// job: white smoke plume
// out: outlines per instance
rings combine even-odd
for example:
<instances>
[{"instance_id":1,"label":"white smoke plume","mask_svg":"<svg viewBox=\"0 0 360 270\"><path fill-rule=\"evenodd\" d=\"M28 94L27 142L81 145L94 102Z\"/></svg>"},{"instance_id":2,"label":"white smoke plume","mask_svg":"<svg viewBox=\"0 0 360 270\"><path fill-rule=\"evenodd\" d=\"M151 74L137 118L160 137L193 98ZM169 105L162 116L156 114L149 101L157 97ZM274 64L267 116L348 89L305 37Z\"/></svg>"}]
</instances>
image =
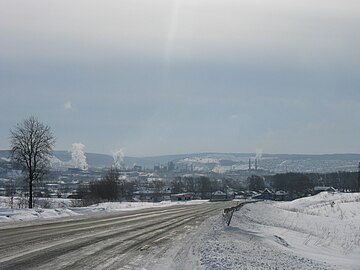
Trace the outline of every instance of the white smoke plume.
<instances>
[{"instance_id":1,"label":"white smoke plume","mask_svg":"<svg viewBox=\"0 0 360 270\"><path fill-rule=\"evenodd\" d=\"M118 150L113 153L114 165L116 169L120 169L124 168L124 152L121 148L120 150Z\"/></svg>"},{"instance_id":2,"label":"white smoke plume","mask_svg":"<svg viewBox=\"0 0 360 270\"><path fill-rule=\"evenodd\" d=\"M262 158L263 150L264 149L258 149L260 148L256 149L256 155L255 159L258 160L260 160Z\"/></svg>"},{"instance_id":3,"label":"white smoke plume","mask_svg":"<svg viewBox=\"0 0 360 270\"><path fill-rule=\"evenodd\" d=\"M83 150L85 146L81 143L73 143L72 146L71 154L72 158L72 162L76 168L83 170L87 170L88 169L88 165L86 161L86 157Z\"/></svg>"}]
</instances>

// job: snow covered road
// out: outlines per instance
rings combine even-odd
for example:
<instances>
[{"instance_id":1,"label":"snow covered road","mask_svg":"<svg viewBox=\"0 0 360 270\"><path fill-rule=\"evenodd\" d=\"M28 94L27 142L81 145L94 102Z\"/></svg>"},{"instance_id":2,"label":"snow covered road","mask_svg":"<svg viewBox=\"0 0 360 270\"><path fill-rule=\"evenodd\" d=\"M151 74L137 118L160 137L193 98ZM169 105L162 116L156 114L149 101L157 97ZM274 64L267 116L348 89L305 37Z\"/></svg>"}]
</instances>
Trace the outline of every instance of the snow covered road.
<instances>
[{"instance_id":1,"label":"snow covered road","mask_svg":"<svg viewBox=\"0 0 360 270\"><path fill-rule=\"evenodd\" d=\"M224 203L213 203L142 210L75 219L33 224L28 226L21 226L14 224L0 230L0 269L116 269L129 267L131 270L132 259L144 250L168 242L188 226L198 223L213 215L221 212L223 208L228 207L231 202Z\"/></svg>"}]
</instances>

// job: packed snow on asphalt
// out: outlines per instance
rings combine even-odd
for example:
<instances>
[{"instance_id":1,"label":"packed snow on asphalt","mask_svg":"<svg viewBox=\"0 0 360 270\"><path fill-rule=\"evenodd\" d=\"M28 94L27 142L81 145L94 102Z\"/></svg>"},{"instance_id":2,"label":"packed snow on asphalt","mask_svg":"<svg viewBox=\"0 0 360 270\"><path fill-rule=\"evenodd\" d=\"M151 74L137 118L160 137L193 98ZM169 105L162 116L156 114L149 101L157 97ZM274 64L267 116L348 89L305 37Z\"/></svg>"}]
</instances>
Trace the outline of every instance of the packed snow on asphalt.
<instances>
[{"instance_id":1,"label":"packed snow on asphalt","mask_svg":"<svg viewBox=\"0 0 360 270\"><path fill-rule=\"evenodd\" d=\"M234 213L230 226L227 226L221 213L205 220L201 223L186 224L180 233L176 233L164 238L171 239L163 242L159 239L158 244L140 251L124 269L152 270L157 269L242 269L319 269L360 269L360 193L329 193L325 192L314 196L303 198L289 202L264 201L245 205L238 211ZM0 221L11 221L60 217L76 215L90 215L105 212L121 211L149 207L174 205L174 203L164 202L158 204L134 203L110 203L97 205L86 208L67 208L22 210L16 215L14 209L0 208Z\"/></svg>"}]
</instances>

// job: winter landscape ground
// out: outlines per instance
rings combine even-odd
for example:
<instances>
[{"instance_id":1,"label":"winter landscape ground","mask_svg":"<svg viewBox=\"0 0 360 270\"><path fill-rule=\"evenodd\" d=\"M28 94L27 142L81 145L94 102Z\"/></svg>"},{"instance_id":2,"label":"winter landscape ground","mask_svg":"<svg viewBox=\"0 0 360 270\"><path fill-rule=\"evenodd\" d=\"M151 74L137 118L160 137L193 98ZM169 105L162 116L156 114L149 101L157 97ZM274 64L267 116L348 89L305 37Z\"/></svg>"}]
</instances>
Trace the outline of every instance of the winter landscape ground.
<instances>
[{"instance_id":1,"label":"winter landscape ground","mask_svg":"<svg viewBox=\"0 0 360 270\"><path fill-rule=\"evenodd\" d=\"M360 269L360 193L326 193L304 198L289 202L281 202L265 201L246 205L235 213L229 227L225 225L221 213L208 218L203 222L184 225L180 234L173 233L162 242L160 238L157 245L153 245L138 251L127 263L123 265L121 269L294 269ZM86 208L68 208L21 210L15 210L3 208L0 211L1 221L11 221L1 223L0 227L6 228L11 224L22 224L20 220L39 219L77 215L93 215L103 212L123 211L140 207L154 207L154 204L147 204L114 203L98 205ZM174 204L168 203L155 204L164 207ZM206 202L194 202L210 204ZM98 266L97 269L105 269Z\"/></svg>"},{"instance_id":2,"label":"winter landscape ground","mask_svg":"<svg viewBox=\"0 0 360 270\"><path fill-rule=\"evenodd\" d=\"M187 237L187 241L181 240L179 245L174 245L162 255L139 269L360 269L360 194L322 193L316 196L299 199L291 202L261 202L246 205L235 213L229 227L225 226L220 217L215 216L207 220Z\"/></svg>"}]
</instances>

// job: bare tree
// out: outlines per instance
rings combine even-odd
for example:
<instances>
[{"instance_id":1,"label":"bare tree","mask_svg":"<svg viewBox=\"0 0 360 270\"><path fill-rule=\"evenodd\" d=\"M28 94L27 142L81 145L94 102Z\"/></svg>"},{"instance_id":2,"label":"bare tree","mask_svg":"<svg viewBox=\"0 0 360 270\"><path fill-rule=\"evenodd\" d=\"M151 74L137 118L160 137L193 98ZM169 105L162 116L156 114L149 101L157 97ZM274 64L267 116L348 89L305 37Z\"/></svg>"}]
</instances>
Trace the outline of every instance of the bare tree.
<instances>
[{"instance_id":1,"label":"bare tree","mask_svg":"<svg viewBox=\"0 0 360 270\"><path fill-rule=\"evenodd\" d=\"M247 181L248 183L249 190L254 191L260 191L265 189L265 185L264 178L260 176L256 175L251 175L253 176L248 177Z\"/></svg>"},{"instance_id":2,"label":"bare tree","mask_svg":"<svg viewBox=\"0 0 360 270\"><path fill-rule=\"evenodd\" d=\"M11 157L13 162L19 165L25 173L29 189L29 198L28 205L31 209L33 205L33 197L32 190L34 181L40 180L47 171L52 153L52 149L55 143L55 138L50 130L50 127L40 122L35 117L31 116L18 125L10 131Z\"/></svg>"},{"instance_id":3,"label":"bare tree","mask_svg":"<svg viewBox=\"0 0 360 270\"><path fill-rule=\"evenodd\" d=\"M162 200L163 190L165 186L165 183L163 181L159 180L154 180L152 183L152 185L154 189L154 199L153 197L154 202L160 201Z\"/></svg>"},{"instance_id":4,"label":"bare tree","mask_svg":"<svg viewBox=\"0 0 360 270\"><path fill-rule=\"evenodd\" d=\"M119 197L119 191L123 191L119 189L119 172L115 169L113 168L108 169L105 174L100 181L94 181L90 183L90 195L93 200L97 202L108 201L117 201Z\"/></svg>"}]
</instances>

